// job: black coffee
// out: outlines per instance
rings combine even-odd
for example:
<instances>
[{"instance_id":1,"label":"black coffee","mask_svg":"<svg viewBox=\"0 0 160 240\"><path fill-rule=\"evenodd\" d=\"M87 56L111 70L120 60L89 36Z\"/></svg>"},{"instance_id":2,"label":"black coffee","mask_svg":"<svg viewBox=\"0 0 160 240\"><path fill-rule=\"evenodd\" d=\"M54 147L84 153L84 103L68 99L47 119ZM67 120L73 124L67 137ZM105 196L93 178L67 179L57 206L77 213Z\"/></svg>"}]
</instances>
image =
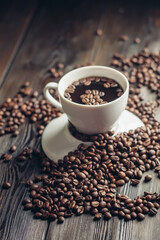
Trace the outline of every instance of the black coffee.
<instances>
[{"instance_id":1,"label":"black coffee","mask_svg":"<svg viewBox=\"0 0 160 240\"><path fill-rule=\"evenodd\" d=\"M121 86L115 81L112 79L107 78L103 77L90 77L82 79L81 79L72 83L66 90L64 94L64 96L68 99L72 101L80 104L91 105L97 105L107 103L112 101L116 99L122 95L123 94L123 90Z\"/></svg>"}]
</instances>

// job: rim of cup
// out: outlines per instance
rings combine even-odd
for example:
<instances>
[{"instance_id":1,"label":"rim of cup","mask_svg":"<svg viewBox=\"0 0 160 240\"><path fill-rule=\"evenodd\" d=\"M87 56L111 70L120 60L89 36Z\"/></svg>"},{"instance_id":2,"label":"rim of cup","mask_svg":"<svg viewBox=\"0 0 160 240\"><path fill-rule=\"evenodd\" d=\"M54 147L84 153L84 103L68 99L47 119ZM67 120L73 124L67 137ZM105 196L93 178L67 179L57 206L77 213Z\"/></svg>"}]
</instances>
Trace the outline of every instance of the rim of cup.
<instances>
[{"instance_id":1,"label":"rim of cup","mask_svg":"<svg viewBox=\"0 0 160 240\"><path fill-rule=\"evenodd\" d=\"M110 105L119 101L128 93L129 89L129 82L127 78L124 74L117 70L113 68L99 65L94 65L90 66L87 66L78 68L68 72L61 78L59 83L58 84L58 91L60 95L61 98L65 101L74 105L78 105L79 107L88 108L97 108L103 107L107 105ZM114 80L122 87L123 91L124 91L122 95L114 100L103 104L95 105L88 105L77 103L73 101L69 100L65 97L64 98L64 94L65 90L62 94L61 85L62 83L63 85L63 81L66 81L65 78L74 73L77 71L77 72L89 69L94 69L96 68L100 70L106 70L113 71L115 73L120 75L124 79L126 84L126 88L124 90L124 87L112 77L107 76L109 78L113 79ZM84 78L86 77L81 77L83 78L78 78L68 85L65 89L69 86L74 82ZM106 76L95 76L93 73L93 77L106 77ZM87 76L90 77L92 77L92 75Z\"/></svg>"}]
</instances>

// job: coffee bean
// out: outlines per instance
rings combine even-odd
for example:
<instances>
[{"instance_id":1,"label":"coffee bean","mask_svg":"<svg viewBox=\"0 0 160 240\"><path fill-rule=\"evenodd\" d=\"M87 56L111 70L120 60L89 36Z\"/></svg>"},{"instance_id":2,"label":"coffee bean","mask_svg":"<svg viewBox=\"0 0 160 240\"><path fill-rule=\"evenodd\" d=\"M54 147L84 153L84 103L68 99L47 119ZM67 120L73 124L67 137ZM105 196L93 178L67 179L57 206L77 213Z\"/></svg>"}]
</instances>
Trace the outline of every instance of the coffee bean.
<instances>
[{"instance_id":1,"label":"coffee bean","mask_svg":"<svg viewBox=\"0 0 160 240\"><path fill-rule=\"evenodd\" d=\"M33 181L31 180L27 180L26 183L27 188L28 187L32 185L33 183Z\"/></svg>"},{"instance_id":2,"label":"coffee bean","mask_svg":"<svg viewBox=\"0 0 160 240\"><path fill-rule=\"evenodd\" d=\"M4 160L7 161L11 161L12 159L12 155L10 154L4 154Z\"/></svg>"},{"instance_id":3,"label":"coffee bean","mask_svg":"<svg viewBox=\"0 0 160 240\"><path fill-rule=\"evenodd\" d=\"M24 205L28 203L31 203L31 200L28 198L27 198L23 200L22 204Z\"/></svg>"},{"instance_id":4,"label":"coffee bean","mask_svg":"<svg viewBox=\"0 0 160 240\"><path fill-rule=\"evenodd\" d=\"M108 208L103 208L99 211L102 213L108 212Z\"/></svg>"},{"instance_id":5,"label":"coffee bean","mask_svg":"<svg viewBox=\"0 0 160 240\"><path fill-rule=\"evenodd\" d=\"M31 184L30 187L31 190L34 190L40 187L39 186L38 184Z\"/></svg>"},{"instance_id":6,"label":"coffee bean","mask_svg":"<svg viewBox=\"0 0 160 240\"><path fill-rule=\"evenodd\" d=\"M125 214L124 219L127 221L131 220L131 215L129 214Z\"/></svg>"},{"instance_id":7,"label":"coffee bean","mask_svg":"<svg viewBox=\"0 0 160 240\"><path fill-rule=\"evenodd\" d=\"M24 210L28 210L32 209L33 206L32 203L26 203L24 206Z\"/></svg>"},{"instance_id":8,"label":"coffee bean","mask_svg":"<svg viewBox=\"0 0 160 240\"><path fill-rule=\"evenodd\" d=\"M117 179L116 184L117 186L121 186L125 184L125 181L122 179L118 180Z\"/></svg>"},{"instance_id":9,"label":"coffee bean","mask_svg":"<svg viewBox=\"0 0 160 240\"><path fill-rule=\"evenodd\" d=\"M42 213L38 212L35 212L34 214L34 218L39 219L42 217Z\"/></svg>"},{"instance_id":10,"label":"coffee bean","mask_svg":"<svg viewBox=\"0 0 160 240\"><path fill-rule=\"evenodd\" d=\"M102 214L100 213L96 213L94 216L94 220L100 220L102 218Z\"/></svg>"},{"instance_id":11,"label":"coffee bean","mask_svg":"<svg viewBox=\"0 0 160 240\"><path fill-rule=\"evenodd\" d=\"M139 44L141 41L141 39L139 38L135 38L134 41L134 43Z\"/></svg>"},{"instance_id":12,"label":"coffee bean","mask_svg":"<svg viewBox=\"0 0 160 240\"><path fill-rule=\"evenodd\" d=\"M64 217L62 216L61 215L58 219L58 223L63 223L64 221Z\"/></svg>"},{"instance_id":13,"label":"coffee bean","mask_svg":"<svg viewBox=\"0 0 160 240\"><path fill-rule=\"evenodd\" d=\"M154 206L156 209L159 209L160 205L156 202L155 201Z\"/></svg>"},{"instance_id":14,"label":"coffee bean","mask_svg":"<svg viewBox=\"0 0 160 240\"><path fill-rule=\"evenodd\" d=\"M78 172L77 175L77 177L81 179L85 179L86 177L86 175L84 173L80 172Z\"/></svg>"},{"instance_id":15,"label":"coffee bean","mask_svg":"<svg viewBox=\"0 0 160 240\"><path fill-rule=\"evenodd\" d=\"M137 206L136 207L135 212L138 213L142 213L142 211L143 211L141 207Z\"/></svg>"},{"instance_id":16,"label":"coffee bean","mask_svg":"<svg viewBox=\"0 0 160 240\"><path fill-rule=\"evenodd\" d=\"M153 203L148 201L147 203L147 207L151 209L152 208L154 208L154 204Z\"/></svg>"},{"instance_id":17,"label":"coffee bean","mask_svg":"<svg viewBox=\"0 0 160 240\"><path fill-rule=\"evenodd\" d=\"M149 209L145 206L142 207L142 211L145 215L146 214L149 212Z\"/></svg>"},{"instance_id":18,"label":"coffee bean","mask_svg":"<svg viewBox=\"0 0 160 240\"><path fill-rule=\"evenodd\" d=\"M103 34L103 33L102 29L97 29L96 32L97 37L98 36L102 36Z\"/></svg>"},{"instance_id":19,"label":"coffee bean","mask_svg":"<svg viewBox=\"0 0 160 240\"><path fill-rule=\"evenodd\" d=\"M12 185L8 182L4 182L2 186L4 189L9 189L11 186Z\"/></svg>"},{"instance_id":20,"label":"coffee bean","mask_svg":"<svg viewBox=\"0 0 160 240\"><path fill-rule=\"evenodd\" d=\"M134 186L138 185L140 181L137 179L132 179L131 182L132 185Z\"/></svg>"},{"instance_id":21,"label":"coffee bean","mask_svg":"<svg viewBox=\"0 0 160 240\"><path fill-rule=\"evenodd\" d=\"M157 214L157 209L153 207L153 208L150 209L149 214L151 216L153 216Z\"/></svg>"},{"instance_id":22,"label":"coffee bean","mask_svg":"<svg viewBox=\"0 0 160 240\"><path fill-rule=\"evenodd\" d=\"M99 204L100 209L101 208L105 208L106 206L106 202L104 201L100 201Z\"/></svg>"},{"instance_id":23,"label":"coffee bean","mask_svg":"<svg viewBox=\"0 0 160 240\"><path fill-rule=\"evenodd\" d=\"M104 219L107 220L111 219L112 218L112 214L111 216L110 212L105 212L104 215Z\"/></svg>"},{"instance_id":24,"label":"coffee bean","mask_svg":"<svg viewBox=\"0 0 160 240\"><path fill-rule=\"evenodd\" d=\"M137 218L137 214L135 212L131 212L131 217L132 219L136 219Z\"/></svg>"},{"instance_id":25,"label":"coffee bean","mask_svg":"<svg viewBox=\"0 0 160 240\"><path fill-rule=\"evenodd\" d=\"M143 215L145 214L139 213L137 215L137 220L141 221L144 220L145 216Z\"/></svg>"},{"instance_id":26,"label":"coffee bean","mask_svg":"<svg viewBox=\"0 0 160 240\"><path fill-rule=\"evenodd\" d=\"M11 152L15 152L17 148L15 145L12 145L10 149Z\"/></svg>"},{"instance_id":27,"label":"coffee bean","mask_svg":"<svg viewBox=\"0 0 160 240\"><path fill-rule=\"evenodd\" d=\"M99 206L99 202L97 201L92 201L91 204L92 207L97 208Z\"/></svg>"},{"instance_id":28,"label":"coffee bean","mask_svg":"<svg viewBox=\"0 0 160 240\"><path fill-rule=\"evenodd\" d=\"M120 219L125 217L125 213L123 211L119 211L118 214L118 216Z\"/></svg>"},{"instance_id":29,"label":"coffee bean","mask_svg":"<svg viewBox=\"0 0 160 240\"><path fill-rule=\"evenodd\" d=\"M119 40L123 41L127 41L128 40L128 36L125 35L121 35L119 38Z\"/></svg>"},{"instance_id":30,"label":"coffee bean","mask_svg":"<svg viewBox=\"0 0 160 240\"><path fill-rule=\"evenodd\" d=\"M121 178L125 178L126 176L127 175L123 172L121 170L118 174L119 177Z\"/></svg>"},{"instance_id":31,"label":"coffee bean","mask_svg":"<svg viewBox=\"0 0 160 240\"><path fill-rule=\"evenodd\" d=\"M144 181L147 182L151 181L152 177L151 175L146 175Z\"/></svg>"},{"instance_id":32,"label":"coffee bean","mask_svg":"<svg viewBox=\"0 0 160 240\"><path fill-rule=\"evenodd\" d=\"M59 69L63 69L64 68L64 64L60 62L59 61L56 65L57 68Z\"/></svg>"}]
</instances>

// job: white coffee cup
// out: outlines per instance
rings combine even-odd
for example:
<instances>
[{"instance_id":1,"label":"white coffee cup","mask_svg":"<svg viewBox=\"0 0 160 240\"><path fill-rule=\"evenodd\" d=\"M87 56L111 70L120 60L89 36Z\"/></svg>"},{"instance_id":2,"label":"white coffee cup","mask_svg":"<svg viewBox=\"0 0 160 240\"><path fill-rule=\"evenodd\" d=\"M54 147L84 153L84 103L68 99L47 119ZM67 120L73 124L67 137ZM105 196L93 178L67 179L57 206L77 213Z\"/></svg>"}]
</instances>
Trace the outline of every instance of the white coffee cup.
<instances>
[{"instance_id":1,"label":"white coffee cup","mask_svg":"<svg viewBox=\"0 0 160 240\"><path fill-rule=\"evenodd\" d=\"M121 114L125 109L127 103L129 90L129 83L126 77L120 72L112 68L103 66L88 66L86 67L82 67L71 71L64 75L61 79L58 84L54 82L48 83L44 88L44 94L47 100L53 105L59 109L66 114L69 120L76 128L80 132L87 134L96 134L105 132L113 129L117 123L118 119ZM119 83L122 88L124 92L120 97L111 102L99 105L85 105L81 104L71 101L64 97L64 93L68 86L72 84L73 82L83 78L90 77L92 76L99 77L105 77L110 78L114 80ZM60 103L49 93L49 89L57 89L59 95Z\"/></svg>"}]
</instances>

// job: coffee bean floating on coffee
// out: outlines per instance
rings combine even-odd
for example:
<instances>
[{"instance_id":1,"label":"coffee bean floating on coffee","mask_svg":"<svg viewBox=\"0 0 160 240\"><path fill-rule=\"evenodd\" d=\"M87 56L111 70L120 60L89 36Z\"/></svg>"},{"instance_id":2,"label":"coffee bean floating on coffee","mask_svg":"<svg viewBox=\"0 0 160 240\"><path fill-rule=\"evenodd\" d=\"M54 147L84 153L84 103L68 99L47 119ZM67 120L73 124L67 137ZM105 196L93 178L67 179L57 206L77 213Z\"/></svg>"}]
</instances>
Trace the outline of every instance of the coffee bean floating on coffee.
<instances>
[{"instance_id":1,"label":"coffee bean floating on coffee","mask_svg":"<svg viewBox=\"0 0 160 240\"><path fill-rule=\"evenodd\" d=\"M107 103L112 101L118 98L123 94L123 89L115 80L104 77L89 77L87 78L81 79L72 83L66 90L64 94L64 95L67 99L80 104L91 105L97 105Z\"/></svg>"}]
</instances>

